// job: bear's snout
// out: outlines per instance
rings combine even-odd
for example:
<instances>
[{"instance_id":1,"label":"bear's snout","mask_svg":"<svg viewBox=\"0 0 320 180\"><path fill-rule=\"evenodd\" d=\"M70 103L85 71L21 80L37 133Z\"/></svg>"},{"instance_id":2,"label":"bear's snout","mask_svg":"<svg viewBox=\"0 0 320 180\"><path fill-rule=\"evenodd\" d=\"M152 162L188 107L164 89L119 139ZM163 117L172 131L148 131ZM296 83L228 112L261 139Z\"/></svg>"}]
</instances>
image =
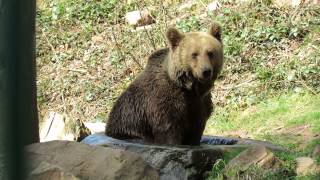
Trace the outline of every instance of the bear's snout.
<instances>
[{"instance_id":1,"label":"bear's snout","mask_svg":"<svg viewBox=\"0 0 320 180\"><path fill-rule=\"evenodd\" d=\"M203 71L202 74L202 78L205 80L211 79L212 74L212 70L211 69L207 69Z\"/></svg>"},{"instance_id":2,"label":"bear's snout","mask_svg":"<svg viewBox=\"0 0 320 180\"><path fill-rule=\"evenodd\" d=\"M212 69L207 67L208 68L203 68L200 72L198 77L200 81L206 81L204 82L209 81L212 79L213 74Z\"/></svg>"}]
</instances>

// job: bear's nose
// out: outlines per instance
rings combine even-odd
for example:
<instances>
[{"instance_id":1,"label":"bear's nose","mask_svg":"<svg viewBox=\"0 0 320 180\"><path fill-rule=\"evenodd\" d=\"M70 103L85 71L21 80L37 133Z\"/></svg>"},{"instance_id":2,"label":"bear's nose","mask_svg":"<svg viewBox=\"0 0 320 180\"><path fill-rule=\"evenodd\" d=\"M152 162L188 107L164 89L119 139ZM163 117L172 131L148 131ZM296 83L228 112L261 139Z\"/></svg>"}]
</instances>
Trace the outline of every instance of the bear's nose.
<instances>
[{"instance_id":1,"label":"bear's nose","mask_svg":"<svg viewBox=\"0 0 320 180\"><path fill-rule=\"evenodd\" d=\"M204 73L202 75L204 79L208 79L211 78L212 72L210 69L208 69L202 72Z\"/></svg>"}]
</instances>

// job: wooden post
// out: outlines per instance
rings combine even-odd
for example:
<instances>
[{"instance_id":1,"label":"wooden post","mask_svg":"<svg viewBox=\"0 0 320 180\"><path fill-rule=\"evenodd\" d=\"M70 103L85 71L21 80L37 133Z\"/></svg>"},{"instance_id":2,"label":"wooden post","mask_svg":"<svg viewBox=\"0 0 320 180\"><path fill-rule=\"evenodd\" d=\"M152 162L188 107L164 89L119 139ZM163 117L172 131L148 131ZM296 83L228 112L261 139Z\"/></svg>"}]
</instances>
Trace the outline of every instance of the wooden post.
<instances>
[{"instance_id":1,"label":"wooden post","mask_svg":"<svg viewBox=\"0 0 320 180\"><path fill-rule=\"evenodd\" d=\"M23 146L32 143L39 142L39 134L36 95L36 84L35 79L36 75L35 56L35 10L36 4L35 0L0 0L0 124L0 147L0 163L5 162L5 167L7 179L24 179L22 152ZM2 158L3 152L6 158L4 162Z\"/></svg>"}]
</instances>

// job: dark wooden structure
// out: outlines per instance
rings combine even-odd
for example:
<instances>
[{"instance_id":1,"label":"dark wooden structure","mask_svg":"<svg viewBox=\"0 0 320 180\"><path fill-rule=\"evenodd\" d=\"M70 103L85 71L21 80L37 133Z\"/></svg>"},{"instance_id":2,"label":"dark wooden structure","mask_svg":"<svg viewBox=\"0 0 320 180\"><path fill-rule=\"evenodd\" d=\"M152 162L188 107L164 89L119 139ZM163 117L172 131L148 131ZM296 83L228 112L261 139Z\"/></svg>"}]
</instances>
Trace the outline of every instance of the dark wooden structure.
<instances>
[{"instance_id":1,"label":"dark wooden structure","mask_svg":"<svg viewBox=\"0 0 320 180\"><path fill-rule=\"evenodd\" d=\"M24 165L21 152L24 145L39 141L39 134L36 95L36 83L35 46L35 16L36 0L0 0L0 123L1 153L6 159L0 162L5 163L5 168L7 179L24 179L23 169Z\"/></svg>"}]
</instances>

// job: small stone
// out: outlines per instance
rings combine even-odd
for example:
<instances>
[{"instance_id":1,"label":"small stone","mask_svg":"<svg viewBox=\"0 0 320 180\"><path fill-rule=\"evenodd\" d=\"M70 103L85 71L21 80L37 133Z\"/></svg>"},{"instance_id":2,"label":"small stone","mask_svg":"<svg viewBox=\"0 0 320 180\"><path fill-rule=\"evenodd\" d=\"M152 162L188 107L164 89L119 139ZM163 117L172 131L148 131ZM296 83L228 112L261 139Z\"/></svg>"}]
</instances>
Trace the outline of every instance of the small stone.
<instances>
[{"instance_id":1,"label":"small stone","mask_svg":"<svg viewBox=\"0 0 320 180\"><path fill-rule=\"evenodd\" d=\"M74 140L78 142L82 141L83 139L91 134L91 131L86 127L82 121L78 120L77 119L74 125L75 126L71 132L74 136Z\"/></svg>"},{"instance_id":2,"label":"small stone","mask_svg":"<svg viewBox=\"0 0 320 180\"><path fill-rule=\"evenodd\" d=\"M269 169L273 169L278 168L280 164L278 159L273 155L273 153L263 146L254 146L242 152L228 163L224 170L224 174L228 177L230 178L242 172L246 171L249 167L253 165L257 165L259 167Z\"/></svg>"},{"instance_id":3,"label":"small stone","mask_svg":"<svg viewBox=\"0 0 320 180\"><path fill-rule=\"evenodd\" d=\"M312 157L315 158L316 158L320 157L320 144L318 145L316 145L312 153Z\"/></svg>"},{"instance_id":4,"label":"small stone","mask_svg":"<svg viewBox=\"0 0 320 180\"><path fill-rule=\"evenodd\" d=\"M274 0L273 3L280 7L286 6L290 6L294 7L298 6L302 3L304 2L301 0Z\"/></svg>"},{"instance_id":5,"label":"small stone","mask_svg":"<svg viewBox=\"0 0 320 180\"><path fill-rule=\"evenodd\" d=\"M105 131L106 123L99 122L93 123L89 122L85 122L84 124L91 132L91 134L99 133L103 133Z\"/></svg>"},{"instance_id":6,"label":"small stone","mask_svg":"<svg viewBox=\"0 0 320 180\"><path fill-rule=\"evenodd\" d=\"M314 5L318 5L320 4L320 0L273 0L273 3L278 6L281 7L296 7L302 5L307 5L311 6Z\"/></svg>"},{"instance_id":7,"label":"small stone","mask_svg":"<svg viewBox=\"0 0 320 180\"><path fill-rule=\"evenodd\" d=\"M76 141L80 141L86 137L87 136L91 134L90 130L86 128L82 121L78 120L70 120L66 121L64 116L58 113L54 112L50 112L48 117L44 122L40 129L40 142L45 142L55 140L63 140Z\"/></svg>"},{"instance_id":8,"label":"small stone","mask_svg":"<svg viewBox=\"0 0 320 180\"><path fill-rule=\"evenodd\" d=\"M127 13L125 17L126 20L129 25L139 26L143 26L148 25L154 23L154 20L150 14L147 10L142 10L144 11L135 10L137 11L132 11Z\"/></svg>"},{"instance_id":9,"label":"small stone","mask_svg":"<svg viewBox=\"0 0 320 180\"><path fill-rule=\"evenodd\" d=\"M296 173L298 176L302 176L310 174L314 174L318 172L319 172L319 166L318 168L315 162L312 158L308 157L299 157L297 158L296 159L297 165L296 169Z\"/></svg>"},{"instance_id":10,"label":"small stone","mask_svg":"<svg viewBox=\"0 0 320 180\"><path fill-rule=\"evenodd\" d=\"M45 120L41 129L40 130L40 141L42 142L60 139L63 138L64 134L64 132L65 124L63 115L60 114L55 112L50 112L47 119Z\"/></svg>"},{"instance_id":11,"label":"small stone","mask_svg":"<svg viewBox=\"0 0 320 180\"><path fill-rule=\"evenodd\" d=\"M295 73L296 75L295 71L292 71L288 73L287 77L288 81L294 81L295 79L295 75L296 77Z\"/></svg>"},{"instance_id":12,"label":"small stone","mask_svg":"<svg viewBox=\"0 0 320 180\"><path fill-rule=\"evenodd\" d=\"M221 5L218 1L214 1L210 3L209 3L207 7L207 11L212 12L210 11L214 11L220 8L221 6Z\"/></svg>"},{"instance_id":13,"label":"small stone","mask_svg":"<svg viewBox=\"0 0 320 180\"><path fill-rule=\"evenodd\" d=\"M250 166L257 163L257 162L261 160L268 155L267 149L263 146L254 146L244 151L234 158L228 163L227 168L233 168L237 166L239 166L240 169L238 170L244 171L250 167L248 166Z\"/></svg>"},{"instance_id":14,"label":"small stone","mask_svg":"<svg viewBox=\"0 0 320 180\"><path fill-rule=\"evenodd\" d=\"M268 152L268 155L266 156L257 163L258 166L261 167L265 169L279 169L281 167L282 163L282 161L278 158L275 156L274 155L272 152Z\"/></svg>"},{"instance_id":15,"label":"small stone","mask_svg":"<svg viewBox=\"0 0 320 180\"><path fill-rule=\"evenodd\" d=\"M104 42L104 38L102 36L96 35L98 36L94 36L90 39L94 42L92 43L100 43Z\"/></svg>"}]
</instances>

